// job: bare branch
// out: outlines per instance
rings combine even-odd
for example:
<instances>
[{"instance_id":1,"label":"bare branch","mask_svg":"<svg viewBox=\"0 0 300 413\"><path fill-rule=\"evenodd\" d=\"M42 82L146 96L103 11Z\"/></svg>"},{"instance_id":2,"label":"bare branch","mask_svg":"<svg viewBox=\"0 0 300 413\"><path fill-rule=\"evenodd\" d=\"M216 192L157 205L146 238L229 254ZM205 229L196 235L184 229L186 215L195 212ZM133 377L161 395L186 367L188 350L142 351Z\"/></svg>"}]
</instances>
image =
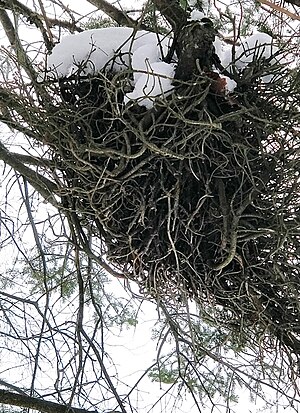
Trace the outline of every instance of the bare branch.
<instances>
[{"instance_id":1,"label":"bare branch","mask_svg":"<svg viewBox=\"0 0 300 413\"><path fill-rule=\"evenodd\" d=\"M37 157L29 155L20 154L15 152L11 152L11 156L17 158L18 158L19 161L25 164L33 165L38 166L43 168L48 167L53 168L55 167L54 163L50 160L48 159L44 159Z\"/></svg>"},{"instance_id":2,"label":"bare branch","mask_svg":"<svg viewBox=\"0 0 300 413\"><path fill-rule=\"evenodd\" d=\"M44 413L90 413L92 412L84 409L82 409L68 406L56 403L49 401L43 400L28 396L14 393L9 391L3 390L0 389L0 403L8 405L18 406L32 409L37 410Z\"/></svg>"},{"instance_id":3,"label":"bare branch","mask_svg":"<svg viewBox=\"0 0 300 413\"><path fill-rule=\"evenodd\" d=\"M1 0L0 5L1 9L6 9L10 10L15 13L15 12L19 13L24 16L38 28L41 32L47 49L51 50L53 46L52 35L47 25L47 21L45 18L45 23L47 27L46 30L43 24L43 21L46 16L42 14L42 16L17 0Z\"/></svg>"},{"instance_id":4,"label":"bare branch","mask_svg":"<svg viewBox=\"0 0 300 413\"><path fill-rule=\"evenodd\" d=\"M277 11L286 15L292 19L295 20L300 20L300 16L295 14L284 8L276 4L275 4L268 0L257 0L262 4L264 4ZM298 2L297 0L294 2L290 1L292 4L300 6L300 1Z\"/></svg>"},{"instance_id":5,"label":"bare branch","mask_svg":"<svg viewBox=\"0 0 300 413\"><path fill-rule=\"evenodd\" d=\"M153 0L153 2L171 26L174 31L178 32L182 26L186 23L187 18L187 14L179 4L177 0Z\"/></svg>"},{"instance_id":6,"label":"bare branch","mask_svg":"<svg viewBox=\"0 0 300 413\"><path fill-rule=\"evenodd\" d=\"M23 390L16 386L1 379L0 380L0 385L8 388L18 393L26 396L26 394Z\"/></svg>"},{"instance_id":7,"label":"bare branch","mask_svg":"<svg viewBox=\"0 0 300 413\"><path fill-rule=\"evenodd\" d=\"M88 2L96 7L105 13L120 25L123 26L127 26L135 28L140 26L138 22L128 16L127 13L120 10L105 0L88 0Z\"/></svg>"},{"instance_id":8,"label":"bare branch","mask_svg":"<svg viewBox=\"0 0 300 413\"><path fill-rule=\"evenodd\" d=\"M56 204L53 195L58 189L55 183L49 180L37 172L24 165L18 158L15 154L10 153L4 146L1 142L0 144L0 159L9 165L15 170L25 177L32 186L47 200L52 203Z\"/></svg>"},{"instance_id":9,"label":"bare branch","mask_svg":"<svg viewBox=\"0 0 300 413\"><path fill-rule=\"evenodd\" d=\"M73 33L74 32L80 32L84 31L84 29L77 25L72 21L70 22L66 20L62 20L54 18L51 18L47 17L47 19L50 25L50 27L57 26L61 28L64 28L68 30Z\"/></svg>"},{"instance_id":10,"label":"bare branch","mask_svg":"<svg viewBox=\"0 0 300 413\"><path fill-rule=\"evenodd\" d=\"M29 58L24 49L18 36L17 32L14 27L9 17L7 12L1 8L0 9L0 21L6 33L7 37L17 56L18 62L24 69L32 80L34 81L36 77L36 74L33 68ZM0 6L1 7L1 2Z\"/></svg>"}]
</instances>

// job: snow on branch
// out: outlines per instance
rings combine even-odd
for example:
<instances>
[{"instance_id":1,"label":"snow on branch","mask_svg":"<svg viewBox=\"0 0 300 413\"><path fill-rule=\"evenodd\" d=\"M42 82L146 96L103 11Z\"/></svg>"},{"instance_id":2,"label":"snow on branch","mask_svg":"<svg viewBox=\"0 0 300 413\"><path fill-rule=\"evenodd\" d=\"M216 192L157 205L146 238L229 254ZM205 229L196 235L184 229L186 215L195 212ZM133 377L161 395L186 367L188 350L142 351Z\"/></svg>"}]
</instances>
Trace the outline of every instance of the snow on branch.
<instances>
[{"instance_id":1,"label":"snow on branch","mask_svg":"<svg viewBox=\"0 0 300 413\"><path fill-rule=\"evenodd\" d=\"M173 39L144 30L138 31L125 27L111 27L84 31L78 34L66 36L62 38L60 43L56 45L49 57L47 67L48 77L66 78L76 74L82 76L98 74L101 70L116 72L121 71L132 71L131 89L124 98L125 103L135 100L141 105L151 108L156 96L166 96L173 88L173 80L177 63L175 54L171 63L164 62ZM241 72L256 59L268 59L270 64L279 61L279 49L273 43L273 39L265 33L256 33L245 40L237 50L233 61L231 49L227 47L217 38L214 43L214 48L223 66L229 68L234 72L237 71ZM185 77L190 78L191 74L187 75L184 65L191 65L192 70L197 70L196 63L191 62L194 52L185 51L185 55L180 61L181 72L185 73ZM236 87L236 82L229 78L224 77L224 82L230 92ZM269 81L269 77L262 77L262 80ZM197 47L196 51L202 48Z\"/></svg>"}]
</instances>

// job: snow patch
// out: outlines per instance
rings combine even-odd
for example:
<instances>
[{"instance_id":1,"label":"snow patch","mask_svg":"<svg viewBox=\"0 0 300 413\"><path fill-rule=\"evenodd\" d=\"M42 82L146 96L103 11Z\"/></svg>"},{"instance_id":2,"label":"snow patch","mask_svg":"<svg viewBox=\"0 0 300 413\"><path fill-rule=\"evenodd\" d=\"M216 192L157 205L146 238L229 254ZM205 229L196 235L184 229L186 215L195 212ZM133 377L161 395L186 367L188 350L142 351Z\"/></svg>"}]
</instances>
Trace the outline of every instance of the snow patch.
<instances>
[{"instance_id":1,"label":"snow patch","mask_svg":"<svg viewBox=\"0 0 300 413\"><path fill-rule=\"evenodd\" d=\"M214 44L217 53L220 58L223 67L232 73L236 71L241 73L249 65L254 61L260 59L264 59L268 61L271 66L277 63L283 64L287 63L286 60L278 47L274 43L273 37L265 33L258 32L245 39L237 49L233 58L232 53L232 48L217 38ZM268 69L265 65L264 69L266 74L261 76L260 80L265 83L273 81L277 75L271 74L268 73ZM233 91L237 84L232 80L228 79L227 83L229 91Z\"/></svg>"},{"instance_id":2,"label":"snow patch","mask_svg":"<svg viewBox=\"0 0 300 413\"><path fill-rule=\"evenodd\" d=\"M237 83L232 79L227 76L222 75L221 77L225 79L226 81L226 85L225 90L230 93L231 91L232 93L237 86Z\"/></svg>"},{"instance_id":3,"label":"snow patch","mask_svg":"<svg viewBox=\"0 0 300 413\"><path fill-rule=\"evenodd\" d=\"M171 81L174 75L174 65L162 62L163 57L168 53L170 39L147 31L135 31L130 28L120 27L107 28L88 30L78 34L63 37L60 43L56 45L48 59L47 70L58 78L70 76L80 70L80 74L95 74L104 68L115 71L132 69L134 78L134 92L127 94L133 99L139 99L139 104L149 107L153 104L153 99L148 98L168 92L171 88ZM145 101L141 99L144 95Z\"/></svg>"},{"instance_id":4,"label":"snow patch","mask_svg":"<svg viewBox=\"0 0 300 413\"><path fill-rule=\"evenodd\" d=\"M195 10L195 9L191 12L190 19L190 20L195 21L193 20L197 20L201 21L205 16L206 15L202 12L198 10Z\"/></svg>"},{"instance_id":5,"label":"snow patch","mask_svg":"<svg viewBox=\"0 0 300 413\"><path fill-rule=\"evenodd\" d=\"M147 110L153 107L155 97L161 96L165 96L173 89L172 82L174 75L175 69L175 65L164 63L166 62L155 62L151 64L148 63L146 72L140 73L138 79L135 84L133 92L129 93L128 92L124 99L125 104L131 100L136 100L141 105L146 106Z\"/></svg>"},{"instance_id":6,"label":"snow patch","mask_svg":"<svg viewBox=\"0 0 300 413\"><path fill-rule=\"evenodd\" d=\"M107 65L109 69L118 70L122 70L129 67L132 54L139 48L146 45L157 48L156 59L162 58L161 53L166 53L168 49L170 39L164 38L154 33L145 31L134 31L133 29L125 27L111 27L107 28L88 30L78 34L66 36L62 38L60 43L55 46L51 54L48 58L47 69L52 71L59 77L69 76L73 73L77 71L79 66L86 65L85 73L90 74L97 73Z\"/></svg>"},{"instance_id":7,"label":"snow patch","mask_svg":"<svg viewBox=\"0 0 300 413\"><path fill-rule=\"evenodd\" d=\"M242 69L246 67L250 63L254 60L263 58L271 60L270 63L275 63L277 59L270 59L272 56L277 53L279 49L273 43L272 37L265 33L258 32L252 35L246 39L236 51L235 60L235 65L238 69Z\"/></svg>"},{"instance_id":8,"label":"snow patch","mask_svg":"<svg viewBox=\"0 0 300 413\"><path fill-rule=\"evenodd\" d=\"M147 44L140 47L133 53L131 63L132 68L134 71L134 80L137 81L140 76L142 71L147 71L149 67L149 64L161 61L161 57L160 52L156 44Z\"/></svg>"},{"instance_id":9,"label":"snow patch","mask_svg":"<svg viewBox=\"0 0 300 413\"><path fill-rule=\"evenodd\" d=\"M56 78L67 77L79 71L82 74L94 74L104 69L115 71L126 70L133 70L132 92L125 94L124 103L134 100L139 104L151 108L156 97L167 95L172 89L172 82L175 71L175 63L164 63L163 58L167 55L172 39L147 31L138 31L125 27L111 27L99 29L88 30L78 34L63 37L60 43L56 45L48 58L47 69L47 76L55 76ZM280 50L273 43L272 37L264 33L257 33L244 40L236 52L234 61L232 58L231 49L217 37L214 43L215 50L225 68L235 67L240 72L256 58L264 58L269 59L271 64L278 61L278 57L271 57ZM235 88L237 83L230 78L226 78L226 89L231 93ZM201 20L205 15L195 9L190 17L195 20ZM262 81L271 81L267 72L266 76L262 76Z\"/></svg>"}]
</instances>

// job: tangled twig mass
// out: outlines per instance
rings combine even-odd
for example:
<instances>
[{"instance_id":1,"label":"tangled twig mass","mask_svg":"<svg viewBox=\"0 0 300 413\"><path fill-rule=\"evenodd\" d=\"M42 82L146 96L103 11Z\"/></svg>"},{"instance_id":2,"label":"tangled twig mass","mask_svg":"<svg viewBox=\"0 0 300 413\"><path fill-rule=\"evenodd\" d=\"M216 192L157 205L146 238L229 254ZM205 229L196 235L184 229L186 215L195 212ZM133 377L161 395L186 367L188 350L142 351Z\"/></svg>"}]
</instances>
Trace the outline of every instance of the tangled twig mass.
<instances>
[{"instance_id":1,"label":"tangled twig mass","mask_svg":"<svg viewBox=\"0 0 300 413\"><path fill-rule=\"evenodd\" d=\"M300 350L298 338L300 278L299 261L300 244L299 217L299 114L296 107L299 95L293 75L283 71L268 83L263 83L254 71L250 80L241 75L236 91L228 96L216 86L213 76L203 72L187 82L178 82L170 96L156 98L153 109L149 110L133 102L124 106L123 99L129 73L103 73L88 77L74 75L59 81L61 99L51 107L51 122L59 132L48 140L56 166L63 174L64 184L61 192L65 207L77 214L79 226L92 225L96 236L102 239L107 259L128 278L137 282L144 293L165 299L193 298L205 307L210 302L212 314L214 306L221 308L217 316L229 325L251 328L259 333L268 331L294 352Z\"/></svg>"}]
</instances>

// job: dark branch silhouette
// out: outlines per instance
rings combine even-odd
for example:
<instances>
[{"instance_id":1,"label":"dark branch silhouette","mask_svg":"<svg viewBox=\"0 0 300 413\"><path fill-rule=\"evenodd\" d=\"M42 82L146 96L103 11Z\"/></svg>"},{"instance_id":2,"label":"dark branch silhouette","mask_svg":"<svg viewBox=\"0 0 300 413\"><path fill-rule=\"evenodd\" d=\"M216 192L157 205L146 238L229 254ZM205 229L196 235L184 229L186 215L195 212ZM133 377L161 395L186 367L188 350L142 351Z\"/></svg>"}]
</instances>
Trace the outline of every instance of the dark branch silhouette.
<instances>
[{"instance_id":1,"label":"dark branch silhouette","mask_svg":"<svg viewBox=\"0 0 300 413\"><path fill-rule=\"evenodd\" d=\"M26 408L34 409L43 413L97 413L97 411L86 410L57 403L37 398L0 389L0 403L13 406L18 406Z\"/></svg>"}]
</instances>

